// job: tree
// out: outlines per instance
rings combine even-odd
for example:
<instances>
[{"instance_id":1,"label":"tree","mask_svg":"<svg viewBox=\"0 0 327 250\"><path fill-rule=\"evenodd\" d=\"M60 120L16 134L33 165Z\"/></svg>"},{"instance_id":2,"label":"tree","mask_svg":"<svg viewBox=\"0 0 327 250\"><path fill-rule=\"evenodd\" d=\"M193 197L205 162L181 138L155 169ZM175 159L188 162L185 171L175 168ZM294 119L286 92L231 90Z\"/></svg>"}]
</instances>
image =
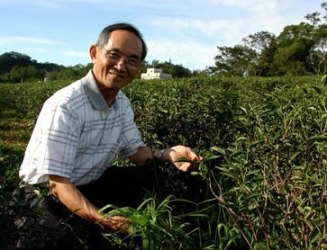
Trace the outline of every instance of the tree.
<instances>
[{"instance_id":1,"label":"tree","mask_svg":"<svg viewBox=\"0 0 327 250\"><path fill-rule=\"evenodd\" d=\"M274 34L266 31L261 31L242 39L245 44L255 50L259 54L261 54L264 50L268 49L275 40L276 38Z\"/></svg>"},{"instance_id":2,"label":"tree","mask_svg":"<svg viewBox=\"0 0 327 250\"><path fill-rule=\"evenodd\" d=\"M305 17L311 24L311 25L315 26L321 21L320 17L320 13L319 12L315 12L311 14L307 14Z\"/></svg>"},{"instance_id":3,"label":"tree","mask_svg":"<svg viewBox=\"0 0 327 250\"><path fill-rule=\"evenodd\" d=\"M2 74L10 72L10 70L14 67L25 67L29 65L34 65L35 63L35 61L31 60L31 58L27 55L16 52L7 52L0 55L0 73Z\"/></svg>"},{"instance_id":4,"label":"tree","mask_svg":"<svg viewBox=\"0 0 327 250\"><path fill-rule=\"evenodd\" d=\"M325 2L321 4L321 8L323 8L325 12L325 15L323 17L327 22L327 2Z\"/></svg>"},{"instance_id":5,"label":"tree","mask_svg":"<svg viewBox=\"0 0 327 250\"><path fill-rule=\"evenodd\" d=\"M319 27L315 29L314 35L313 38L315 43L314 44L309 51L308 60L311 65L314 72L318 74L327 72L327 25L320 25Z\"/></svg>"},{"instance_id":6,"label":"tree","mask_svg":"<svg viewBox=\"0 0 327 250\"><path fill-rule=\"evenodd\" d=\"M144 72L146 72L146 68L153 67L162 69L163 72L171 74L174 78L180 78L187 77L191 76L191 71L187 68L186 68L181 65L177 65L170 62L171 61L160 62L157 60L153 60L150 64L146 62L145 61L144 66L141 71Z\"/></svg>"},{"instance_id":7,"label":"tree","mask_svg":"<svg viewBox=\"0 0 327 250\"><path fill-rule=\"evenodd\" d=\"M255 59L256 63L253 63L252 71L250 75L263 76L269 76L270 74L269 69L270 65L273 60L273 58L276 48L276 36L272 33L265 31L261 31L263 32L258 32L243 39L243 42L248 46L256 51L257 58Z\"/></svg>"},{"instance_id":8,"label":"tree","mask_svg":"<svg viewBox=\"0 0 327 250\"><path fill-rule=\"evenodd\" d=\"M169 61L168 63L166 60L166 62L158 64L159 68L162 68L163 72L171 74L174 78L180 78L187 77L191 75L191 71L190 70L186 68L181 65L177 65L173 64Z\"/></svg>"},{"instance_id":9,"label":"tree","mask_svg":"<svg viewBox=\"0 0 327 250\"><path fill-rule=\"evenodd\" d=\"M281 33L277 38L277 46L272 63L271 64L270 71L272 75L301 75L305 74L310 73L309 68L309 64L307 60L310 50L314 44L314 26L307 23L301 23L298 25L290 25L285 27Z\"/></svg>"},{"instance_id":10,"label":"tree","mask_svg":"<svg viewBox=\"0 0 327 250\"><path fill-rule=\"evenodd\" d=\"M326 73L327 71L327 37L323 38L321 38L319 42L315 43L315 45L310 49L309 54L309 61L311 64L314 71L318 74L319 74L322 72Z\"/></svg>"},{"instance_id":11,"label":"tree","mask_svg":"<svg viewBox=\"0 0 327 250\"><path fill-rule=\"evenodd\" d=\"M79 64L78 65L67 67L62 66L58 69L47 74L49 80L76 80L84 76L92 67L92 65L90 64L86 65L86 66Z\"/></svg>"},{"instance_id":12,"label":"tree","mask_svg":"<svg viewBox=\"0 0 327 250\"><path fill-rule=\"evenodd\" d=\"M312 33L313 35L314 45L310 48L308 57L307 59L309 62L313 71L318 74L327 72L327 27L326 23L324 23L320 24L321 20L320 17L320 13L316 12L314 13L306 16L311 22L314 26L314 30ZM321 6L325 12L323 19L327 21L327 2L325 2L321 4Z\"/></svg>"},{"instance_id":13,"label":"tree","mask_svg":"<svg viewBox=\"0 0 327 250\"><path fill-rule=\"evenodd\" d=\"M215 67L211 69L217 74L227 75L240 76L251 75L252 70L254 67L257 55L256 51L247 46L239 45L233 46L235 47L218 46L218 55L215 56Z\"/></svg>"},{"instance_id":14,"label":"tree","mask_svg":"<svg viewBox=\"0 0 327 250\"><path fill-rule=\"evenodd\" d=\"M327 1L320 5L324 9L325 13L322 20L319 12L314 12L305 16L307 22L302 22L299 24L286 26L283 30L277 37L273 34L265 31L258 32L243 39L244 45L237 45L233 47L217 47L219 51L215 58L215 67L208 68L213 72L228 75L272 76L293 75L299 75L326 72L327 68L326 48L327 38L327 25L323 20L327 20Z\"/></svg>"},{"instance_id":15,"label":"tree","mask_svg":"<svg viewBox=\"0 0 327 250\"><path fill-rule=\"evenodd\" d=\"M11 69L10 74L10 81L13 82L22 82L32 80L43 80L44 76L44 72L41 71L36 68L35 66L30 65L25 67L20 67L16 66Z\"/></svg>"}]
</instances>

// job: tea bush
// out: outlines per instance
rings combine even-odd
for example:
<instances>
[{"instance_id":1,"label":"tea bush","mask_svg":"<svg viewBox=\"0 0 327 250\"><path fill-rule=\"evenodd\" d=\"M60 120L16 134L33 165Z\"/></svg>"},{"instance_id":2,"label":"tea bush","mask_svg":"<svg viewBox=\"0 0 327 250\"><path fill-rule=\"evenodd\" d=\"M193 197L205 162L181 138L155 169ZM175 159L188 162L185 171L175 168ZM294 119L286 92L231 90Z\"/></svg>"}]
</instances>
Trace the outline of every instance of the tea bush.
<instances>
[{"instance_id":1,"label":"tea bush","mask_svg":"<svg viewBox=\"0 0 327 250\"><path fill-rule=\"evenodd\" d=\"M326 174L327 169L326 154L327 139L326 106L326 88L322 86L309 85L292 87L284 86L262 96L263 104L255 107L248 105L243 108L244 112L238 118L243 125L243 129L235 133L235 140L226 148L216 149L216 154L221 157L220 163L211 165L207 180L211 184L211 189L217 200L225 208L249 246L265 249L323 249L327 247L326 223L327 209L326 201L327 197Z\"/></svg>"},{"instance_id":2,"label":"tea bush","mask_svg":"<svg viewBox=\"0 0 327 250\"><path fill-rule=\"evenodd\" d=\"M205 158L192 174L183 174L167 165L160 165L162 193L145 198L139 208L118 208L108 204L108 214L117 213L130 217L135 231L127 239L105 234L106 239L116 246L135 248L141 244L146 249L327 249L327 175L327 105L326 100L327 88L319 77L241 78L217 78L213 77L172 80L135 81L124 89L134 108L136 122L140 129L147 144L162 147L181 143L190 146ZM19 190L17 173L28 138L44 100L56 90L64 86L63 82L0 85L0 128L1 204L0 221L10 226L0 228L0 244L4 246L10 242L15 245L15 238L24 238L20 246L32 246L38 238L29 228L21 227L17 232L14 219L21 215L32 214L34 210L23 199Z\"/></svg>"}]
</instances>

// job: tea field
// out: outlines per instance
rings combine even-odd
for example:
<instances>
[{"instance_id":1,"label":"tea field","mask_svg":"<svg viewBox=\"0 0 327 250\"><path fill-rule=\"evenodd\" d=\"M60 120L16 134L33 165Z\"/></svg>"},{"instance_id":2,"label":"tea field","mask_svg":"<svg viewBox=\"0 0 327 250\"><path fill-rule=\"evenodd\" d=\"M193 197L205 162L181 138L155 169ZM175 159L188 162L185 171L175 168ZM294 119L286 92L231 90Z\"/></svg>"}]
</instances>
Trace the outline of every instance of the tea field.
<instances>
[{"instance_id":1,"label":"tea field","mask_svg":"<svg viewBox=\"0 0 327 250\"><path fill-rule=\"evenodd\" d=\"M134 232L128 237L112 234L105 234L104 238L120 249L135 249L137 245L144 249L327 249L327 91L326 78L313 76L309 77L241 78L194 78L171 80L135 81L123 90L130 99L135 113L135 119L147 144L151 146L164 147L180 144L188 145L205 159L191 174L181 173L167 165L159 165L161 192L144 198L144 202L137 208L119 208L109 204L104 210L109 214L119 214L130 217ZM43 102L55 91L68 83L62 82L48 82L44 83L0 84L0 249L34 249L47 240L59 240L63 232L48 231L33 220L37 212L34 206L25 200L18 176L18 170L28 141ZM116 164L125 161L117 158Z\"/></svg>"}]
</instances>

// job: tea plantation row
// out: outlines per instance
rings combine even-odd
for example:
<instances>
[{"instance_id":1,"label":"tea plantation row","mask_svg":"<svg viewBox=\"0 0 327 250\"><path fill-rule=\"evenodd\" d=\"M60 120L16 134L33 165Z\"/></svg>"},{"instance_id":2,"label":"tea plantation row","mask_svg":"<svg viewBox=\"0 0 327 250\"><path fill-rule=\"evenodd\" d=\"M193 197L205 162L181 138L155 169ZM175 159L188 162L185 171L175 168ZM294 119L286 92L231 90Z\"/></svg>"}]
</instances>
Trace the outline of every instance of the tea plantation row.
<instances>
[{"instance_id":1,"label":"tea plantation row","mask_svg":"<svg viewBox=\"0 0 327 250\"><path fill-rule=\"evenodd\" d=\"M185 175L165 165L159 165L162 193L147 199L138 208L110 209L108 213L122 214L131 218L135 232L128 239L113 235L103 235L116 246L134 248L138 243L145 249L327 249L327 174L327 87L320 77L246 78L216 78L212 77L159 81L135 81L124 89L134 108L136 122L140 129L147 144L160 147L178 144L188 145L205 158L194 173ZM17 173L29 137L42 104L53 92L67 84L62 82L46 82L48 83L0 84L0 248L18 247L30 250L46 238L60 238L58 232L48 232L33 222L34 207L26 202L20 188ZM22 216L27 220L20 224ZM116 163L123 161L117 158Z\"/></svg>"}]
</instances>

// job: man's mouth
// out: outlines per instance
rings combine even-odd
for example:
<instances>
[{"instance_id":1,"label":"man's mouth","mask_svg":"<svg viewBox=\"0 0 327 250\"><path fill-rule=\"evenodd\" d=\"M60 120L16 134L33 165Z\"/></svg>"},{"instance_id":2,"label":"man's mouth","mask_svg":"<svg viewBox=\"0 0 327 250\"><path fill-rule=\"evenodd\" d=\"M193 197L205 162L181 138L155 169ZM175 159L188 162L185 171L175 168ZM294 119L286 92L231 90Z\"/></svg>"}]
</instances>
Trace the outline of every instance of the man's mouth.
<instances>
[{"instance_id":1,"label":"man's mouth","mask_svg":"<svg viewBox=\"0 0 327 250\"><path fill-rule=\"evenodd\" d=\"M125 78L125 75L121 73L113 71L109 71L109 75L119 78Z\"/></svg>"}]
</instances>

